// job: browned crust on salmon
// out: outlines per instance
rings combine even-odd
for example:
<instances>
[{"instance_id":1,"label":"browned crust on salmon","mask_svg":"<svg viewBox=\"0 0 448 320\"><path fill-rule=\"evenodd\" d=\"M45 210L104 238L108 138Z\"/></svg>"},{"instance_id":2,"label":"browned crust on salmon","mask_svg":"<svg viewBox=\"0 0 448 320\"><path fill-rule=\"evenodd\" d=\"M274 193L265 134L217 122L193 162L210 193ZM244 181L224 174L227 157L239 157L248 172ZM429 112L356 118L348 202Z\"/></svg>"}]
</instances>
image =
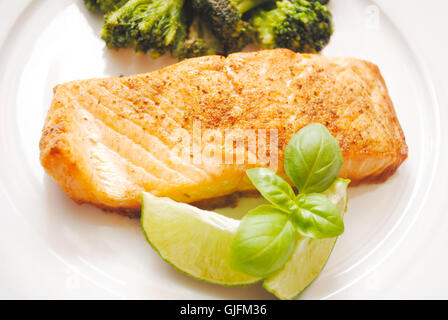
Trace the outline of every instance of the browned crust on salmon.
<instances>
[{"instance_id":1,"label":"browned crust on salmon","mask_svg":"<svg viewBox=\"0 0 448 320\"><path fill-rule=\"evenodd\" d=\"M408 149L384 80L377 66L369 62L351 58L329 58L318 55L301 55L285 49L233 54L228 57L210 56L187 60L152 73L126 77L72 81L55 87L53 102L47 117L40 142L41 162L45 169L71 198L78 203L90 203L105 210L118 212L130 216L138 216L140 208L140 195L143 191L208 208L235 204L241 192L252 191L253 187L245 174L245 170L258 165L215 165L193 164L182 161L170 154L178 143L173 137L172 131L180 128L191 132L195 120L201 121L203 128L222 129L277 129L279 146L278 173L286 178L282 165L284 149L292 135L309 123L316 122L324 124L340 144L344 159L344 163L340 176L351 179L353 184L382 182L392 175L407 157Z\"/></svg>"}]
</instances>

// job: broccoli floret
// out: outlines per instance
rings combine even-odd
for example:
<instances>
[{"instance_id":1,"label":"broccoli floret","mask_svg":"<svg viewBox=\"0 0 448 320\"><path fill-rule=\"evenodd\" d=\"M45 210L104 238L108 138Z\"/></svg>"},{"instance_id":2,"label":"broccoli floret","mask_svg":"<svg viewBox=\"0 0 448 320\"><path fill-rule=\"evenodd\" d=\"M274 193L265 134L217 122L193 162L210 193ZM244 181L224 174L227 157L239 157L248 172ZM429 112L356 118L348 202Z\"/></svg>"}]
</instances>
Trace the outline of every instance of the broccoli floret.
<instances>
[{"instance_id":1,"label":"broccoli floret","mask_svg":"<svg viewBox=\"0 0 448 320\"><path fill-rule=\"evenodd\" d=\"M332 17L328 8L317 1L293 0L277 1L275 6L272 10L258 9L254 12L251 21L258 34L258 40L262 47L266 49L281 48L287 48L297 52L312 53L321 51L329 41L333 31L332 26Z\"/></svg>"},{"instance_id":2,"label":"broccoli floret","mask_svg":"<svg viewBox=\"0 0 448 320\"><path fill-rule=\"evenodd\" d=\"M210 55L218 54L220 55L224 54L223 46L213 33L211 32L209 27L197 16L192 19L193 20L189 27L188 35L184 42L173 52L172 51L172 56L181 59Z\"/></svg>"},{"instance_id":3,"label":"broccoli floret","mask_svg":"<svg viewBox=\"0 0 448 320\"><path fill-rule=\"evenodd\" d=\"M272 0L193 0L192 2L195 12L207 22L213 32L221 42L223 45L225 53L229 53L239 51L245 47L253 38L253 33L249 23L243 20L242 17L245 13L254 8Z\"/></svg>"},{"instance_id":4,"label":"broccoli floret","mask_svg":"<svg viewBox=\"0 0 448 320\"><path fill-rule=\"evenodd\" d=\"M182 9L184 4L184 0L130 0L117 10L106 14L105 21L101 34L107 45L112 48L122 48L132 46L138 52L145 53L150 50L155 58L167 51L171 51L175 47L179 45L179 41L183 41L186 36L186 29L185 18Z\"/></svg>"},{"instance_id":5,"label":"broccoli floret","mask_svg":"<svg viewBox=\"0 0 448 320\"><path fill-rule=\"evenodd\" d=\"M129 0L84 0L84 2L87 8L92 11L97 12L105 13L116 10L126 3Z\"/></svg>"}]
</instances>

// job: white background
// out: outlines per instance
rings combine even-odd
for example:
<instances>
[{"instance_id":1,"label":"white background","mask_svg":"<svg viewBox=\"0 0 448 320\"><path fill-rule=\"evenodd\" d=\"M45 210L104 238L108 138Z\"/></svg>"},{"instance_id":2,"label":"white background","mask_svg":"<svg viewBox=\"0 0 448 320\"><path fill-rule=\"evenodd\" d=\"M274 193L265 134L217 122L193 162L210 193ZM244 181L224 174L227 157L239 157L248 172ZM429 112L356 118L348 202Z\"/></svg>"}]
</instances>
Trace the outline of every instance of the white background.
<instances>
[{"instance_id":1,"label":"white background","mask_svg":"<svg viewBox=\"0 0 448 320\"><path fill-rule=\"evenodd\" d=\"M432 81L433 94L438 102L442 125L440 129L440 151L435 184L427 198L421 212L402 236L397 246L389 255L385 255L380 262L358 277L339 285L339 289L331 294L330 298L392 299L411 298L448 298L447 288L448 284L448 209L448 153L446 149L448 145L448 131L442 119L448 119L448 81L446 75L448 71L446 35L448 24L446 17L448 2L444 0L421 1L415 0L379 0L374 1L389 17L405 37L410 46L425 64L426 70ZM146 297L138 291L133 294L114 291L101 285L104 279L100 281L95 278L77 277L76 270L72 270L54 252L43 246L31 225L23 223L22 219L12 212L13 205L6 197L9 181L0 181L0 208L1 212L0 233L0 298L133 298ZM21 10L29 1L0 1L0 43L2 43ZM157 298L170 298L170 292L158 291ZM8 157L8 150L1 149L0 158ZM142 291L153 290L150 284L143 286ZM0 99L7 94L0 87ZM11 107L2 104L4 100L0 100L0 108ZM194 279L186 284L195 287ZM82 290L66 290L82 286ZM176 281L176 276L171 275L172 281ZM331 0L335 3L346 0ZM431 137L424 137L430 142ZM110 279L111 282L122 280ZM26 194L22 197L26 202ZM105 273L103 279L109 276ZM121 283L115 285L120 288Z\"/></svg>"}]
</instances>

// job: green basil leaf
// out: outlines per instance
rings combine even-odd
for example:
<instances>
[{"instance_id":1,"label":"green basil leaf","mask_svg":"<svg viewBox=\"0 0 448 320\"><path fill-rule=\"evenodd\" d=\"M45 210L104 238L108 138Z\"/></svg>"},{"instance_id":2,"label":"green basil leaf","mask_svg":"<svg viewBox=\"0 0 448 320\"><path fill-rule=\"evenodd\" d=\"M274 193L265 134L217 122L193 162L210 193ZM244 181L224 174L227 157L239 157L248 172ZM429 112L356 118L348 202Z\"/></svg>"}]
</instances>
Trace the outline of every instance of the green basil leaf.
<instances>
[{"instance_id":1,"label":"green basil leaf","mask_svg":"<svg viewBox=\"0 0 448 320\"><path fill-rule=\"evenodd\" d=\"M267 200L280 209L288 213L297 208L297 204L295 202L295 193L289 183L269 169L265 168L256 168L245 171L246 173L253 184L266 200Z\"/></svg>"},{"instance_id":2,"label":"green basil leaf","mask_svg":"<svg viewBox=\"0 0 448 320\"><path fill-rule=\"evenodd\" d=\"M344 232L344 223L341 214L335 205L323 194L311 193L313 194L302 194L297 197L296 201L299 207L299 209L293 213L293 217L292 221L297 228L298 232L304 236L317 239L330 238L340 235Z\"/></svg>"},{"instance_id":3,"label":"green basil leaf","mask_svg":"<svg viewBox=\"0 0 448 320\"><path fill-rule=\"evenodd\" d=\"M330 187L340 172L343 162L342 154L338 143L325 126L317 123L313 123L301 129L290 141L285 151L284 165L286 173L294 183L298 189L299 193L318 193L323 192Z\"/></svg>"},{"instance_id":4,"label":"green basil leaf","mask_svg":"<svg viewBox=\"0 0 448 320\"><path fill-rule=\"evenodd\" d=\"M296 232L293 224L290 220L290 216L272 205L262 205L250 211L241 221L232 244L230 263L232 268L250 275L261 277L266 277L281 268L290 256L294 245Z\"/></svg>"}]
</instances>

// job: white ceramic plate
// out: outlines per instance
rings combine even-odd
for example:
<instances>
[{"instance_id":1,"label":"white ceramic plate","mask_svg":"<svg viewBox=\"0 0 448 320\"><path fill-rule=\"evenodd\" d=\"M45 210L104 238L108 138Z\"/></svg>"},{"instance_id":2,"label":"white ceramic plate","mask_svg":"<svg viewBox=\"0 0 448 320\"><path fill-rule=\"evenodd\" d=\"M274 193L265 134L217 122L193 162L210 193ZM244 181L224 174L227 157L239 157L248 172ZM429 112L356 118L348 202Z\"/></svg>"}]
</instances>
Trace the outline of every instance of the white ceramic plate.
<instances>
[{"instance_id":1,"label":"white ceramic plate","mask_svg":"<svg viewBox=\"0 0 448 320\"><path fill-rule=\"evenodd\" d=\"M259 286L244 288L223 288L193 280L176 271L162 261L146 242L140 230L139 221L105 213L88 205L75 205L44 172L39 162L39 140L44 119L52 97L52 89L56 84L76 79L148 72L174 62L168 58L153 60L147 56L136 56L131 50L113 51L107 50L98 35L102 19L87 11L81 1L58 0L48 1L16 1L1 5L22 13L12 17L1 9L0 15L12 21L0 31L4 41L0 57L0 208L3 218L0 228L0 298L107 298L200 299L204 298L245 299L272 298ZM409 284L405 274L424 252L439 224L446 221L440 208L444 198L434 199L434 193L442 187L440 180L442 145L441 114L431 75L426 71L426 63L410 45L400 29L388 16L387 10L370 1L350 0L331 0L336 30L330 44L322 53L331 56L352 56L369 60L378 64L387 83L409 145L409 158L392 178L383 184L350 188L349 210L346 216L346 231L340 239L326 268L302 297L307 298L352 297L398 297L406 290L393 291L397 283ZM390 269L375 273L385 260L402 255L403 259L396 259ZM415 278L417 290L427 288L421 275ZM412 248L406 247L405 242L415 244ZM441 280L446 282L446 276L440 274ZM241 205L251 205L251 199Z\"/></svg>"}]
</instances>

